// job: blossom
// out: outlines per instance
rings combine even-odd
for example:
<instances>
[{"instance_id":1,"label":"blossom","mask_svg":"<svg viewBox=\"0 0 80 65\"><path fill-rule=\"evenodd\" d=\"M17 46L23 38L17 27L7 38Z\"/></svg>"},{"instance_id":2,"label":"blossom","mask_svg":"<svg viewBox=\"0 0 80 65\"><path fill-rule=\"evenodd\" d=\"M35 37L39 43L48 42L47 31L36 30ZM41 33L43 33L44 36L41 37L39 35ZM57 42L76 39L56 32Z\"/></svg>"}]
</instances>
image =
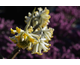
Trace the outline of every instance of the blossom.
<instances>
[{"instance_id":1,"label":"blossom","mask_svg":"<svg viewBox=\"0 0 80 65\"><path fill-rule=\"evenodd\" d=\"M9 38L15 43L16 43L16 46L20 47L18 48L26 49L33 52L31 53L34 54L42 55L42 49L44 53L45 52L49 52L47 51L51 49L48 47L52 45L47 42L50 41L53 36L52 37L54 29L50 28L47 27L47 26L50 21L49 20L50 18L49 11L46 7L44 10L42 8L38 8L39 11L35 11L35 8L31 14L29 11L28 16L25 16L26 21L25 19L25 21L26 25L24 30L20 29L22 28L16 27L16 30L11 29L13 28L10 29L12 34L15 34L15 36Z\"/></svg>"}]
</instances>

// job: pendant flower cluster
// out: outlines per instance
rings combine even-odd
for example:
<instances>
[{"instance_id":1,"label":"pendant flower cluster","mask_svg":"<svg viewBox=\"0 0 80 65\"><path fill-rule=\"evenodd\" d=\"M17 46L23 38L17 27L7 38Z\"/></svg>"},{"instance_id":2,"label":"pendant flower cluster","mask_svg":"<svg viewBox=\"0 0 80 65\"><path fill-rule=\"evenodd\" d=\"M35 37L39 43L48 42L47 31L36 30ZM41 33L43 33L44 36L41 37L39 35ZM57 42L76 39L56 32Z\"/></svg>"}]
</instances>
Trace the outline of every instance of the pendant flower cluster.
<instances>
[{"instance_id":1,"label":"pendant flower cluster","mask_svg":"<svg viewBox=\"0 0 80 65\"><path fill-rule=\"evenodd\" d=\"M50 18L49 11L46 7L44 10L42 8L38 8L38 11L35 11L35 8L31 14L29 11L28 16L25 16L26 21L25 19L25 21L26 25L24 30L23 30L20 28L16 27L16 30L11 29L13 28L10 29L12 34L18 33L14 36L9 38L15 43L16 43L16 46L20 47L18 48L26 49L32 51L32 54L35 54L42 55L42 49L44 53L45 52L49 52L47 51L51 49L48 47L52 45L47 42L50 41L53 36L52 37L54 29L50 28L47 27L49 26L47 26L50 21L49 20Z\"/></svg>"}]
</instances>

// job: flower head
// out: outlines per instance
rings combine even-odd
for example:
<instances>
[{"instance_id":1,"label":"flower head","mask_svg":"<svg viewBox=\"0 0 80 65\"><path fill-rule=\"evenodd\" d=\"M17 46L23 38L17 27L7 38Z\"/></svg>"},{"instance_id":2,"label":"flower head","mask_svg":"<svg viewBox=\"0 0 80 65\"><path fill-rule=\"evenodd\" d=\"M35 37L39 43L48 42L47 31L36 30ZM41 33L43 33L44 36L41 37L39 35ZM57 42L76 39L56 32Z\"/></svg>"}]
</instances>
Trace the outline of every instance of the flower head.
<instances>
[{"instance_id":1,"label":"flower head","mask_svg":"<svg viewBox=\"0 0 80 65\"><path fill-rule=\"evenodd\" d=\"M31 14L29 11L28 16L25 16L26 21L25 19L25 21L26 25L24 30L23 30L20 28L16 27L16 30L11 29L13 28L10 29L12 34L13 34L17 33L18 34L12 37L9 38L12 40L15 44L16 42L16 46L18 46L20 48L30 50L31 50L33 55L34 54L42 55L41 51L43 50L43 52L49 52L47 51L51 49L48 47L52 45L48 43L49 39L50 41L51 39L53 36L52 37L54 29L50 28L47 27L47 26L49 22L50 17L49 12L50 11L46 8L43 10L42 8L38 8L39 11L35 11L35 8L34 10Z\"/></svg>"}]
</instances>

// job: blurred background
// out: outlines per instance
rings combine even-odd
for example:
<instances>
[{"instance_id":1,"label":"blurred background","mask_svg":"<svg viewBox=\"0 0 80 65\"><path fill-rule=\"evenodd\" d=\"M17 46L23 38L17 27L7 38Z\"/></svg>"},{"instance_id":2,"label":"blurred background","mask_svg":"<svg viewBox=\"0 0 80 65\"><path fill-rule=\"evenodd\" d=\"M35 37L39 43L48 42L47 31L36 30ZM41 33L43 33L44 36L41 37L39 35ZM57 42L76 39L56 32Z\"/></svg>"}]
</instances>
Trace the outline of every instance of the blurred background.
<instances>
[{"instance_id":1,"label":"blurred background","mask_svg":"<svg viewBox=\"0 0 80 65\"><path fill-rule=\"evenodd\" d=\"M79 59L80 57L80 8L79 6L31 6L33 7L29 6L0 6L0 51L1 55L0 56L3 55L3 57L7 59L10 54L11 54L14 49L16 45L9 39L10 36L14 36L10 33L10 28L11 28L15 29L16 27L17 26L23 29L24 29L25 25L26 25L24 21L25 19L24 17L28 15L28 12L32 12L34 8L34 7L39 8L37 7L42 7L44 9L46 7L50 10L50 13L51 17L50 22L48 26L54 28L55 30L53 36L54 36L50 42L49 42L51 45L49 52L45 53L44 52L42 56L40 56L36 54L30 54L32 53L26 50L21 50L21 52L17 55L16 59ZM2 58L1 56L0 58Z\"/></svg>"}]
</instances>

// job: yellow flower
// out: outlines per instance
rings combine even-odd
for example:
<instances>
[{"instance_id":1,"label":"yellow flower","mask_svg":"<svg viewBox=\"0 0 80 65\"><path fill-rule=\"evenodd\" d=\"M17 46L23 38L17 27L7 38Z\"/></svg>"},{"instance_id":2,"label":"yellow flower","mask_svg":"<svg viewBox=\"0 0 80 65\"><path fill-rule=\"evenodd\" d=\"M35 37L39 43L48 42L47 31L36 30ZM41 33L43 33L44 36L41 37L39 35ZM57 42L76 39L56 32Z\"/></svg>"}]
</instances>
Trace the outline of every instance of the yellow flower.
<instances>
[{"instance_id":1,"label":"yellow flower","mask_svg":"<svg viewBox=\"0 0 80 65\"><path fill-rule=\"evenodd\" d=\"M33 44L37 44L37 42L38 44L37 39L41 37L40 36L35 34L29 34L31 33L30 30L32 28L29 28L28 32L24 31L23 30L18 28L17 26L16 29L16 33L19 33L13 37L10 37L10 38L12 41L17 43L17 45L19 48L23 48L23 49L27 47L29 42L31 42ZM13 29L13 31L14 31L14 30ZM16 40L17 40L18 41L16 41Z\"/></svg>"},{"instance_id":2,"label":"yellow flower","mask_svg":"<svg viewBox=\"0 0 80 65\"><path fill-rule=\"evenodd\" d=\"M42 55L41 51L43 50L43 52L49 52L47 51L51 49L47 47L51 46L51 44L44 42L42 38L39 43L35 45L34 44L32 50L33 48L32 53L33 54L35 54Z\"/></svg>"},{"instance_id":3,"label":"yellow flower","mask_svg":"<svg viewBox=\"0 0 80 65\"><path fill-rule=\"evenodd\" d=\"M20 28L16 27L16 30L11 29L13 28L10 29L12 34L18 33L14 36L9 38L15 43L16 43L16 46L20 47L18 48L26 49L33 52L32 53L32 54L36 54L40 55L44 54L42 52L43 49L43 52L49 52L47 51L51 49L49 47L52 45L47 42L50 41L53 36L53 33L54 29L50 28L47 27L48 23L50 22L49 19L50 19L49 10L46 8L43 10L41 7L37 9L40 11L36 11L34 10L31 14L29 11L28 16L25 16L26 21L25 19L25 21L26 25L24 30L23 30Z\"/></svg>"},{"instance_id":4,"label":"yellow flower","mask_svg":"<svg viewBox=\"0 0 80 65\"><path fill-rule=\"evenodd\" d=\"M12 29L10 29L12 34L15 34L16 31L11 28Z\"/></svg>"},{"instance_id":5,"label":"yellow flower","mask_svg":"<svg viewBox=\"0 0 80 65\"><path fill-rule=\"evenodd\" d=\"M19 34L21 30L21 29L17 27L16 26L16 30Z\"/></svg>"}]
</instances>

